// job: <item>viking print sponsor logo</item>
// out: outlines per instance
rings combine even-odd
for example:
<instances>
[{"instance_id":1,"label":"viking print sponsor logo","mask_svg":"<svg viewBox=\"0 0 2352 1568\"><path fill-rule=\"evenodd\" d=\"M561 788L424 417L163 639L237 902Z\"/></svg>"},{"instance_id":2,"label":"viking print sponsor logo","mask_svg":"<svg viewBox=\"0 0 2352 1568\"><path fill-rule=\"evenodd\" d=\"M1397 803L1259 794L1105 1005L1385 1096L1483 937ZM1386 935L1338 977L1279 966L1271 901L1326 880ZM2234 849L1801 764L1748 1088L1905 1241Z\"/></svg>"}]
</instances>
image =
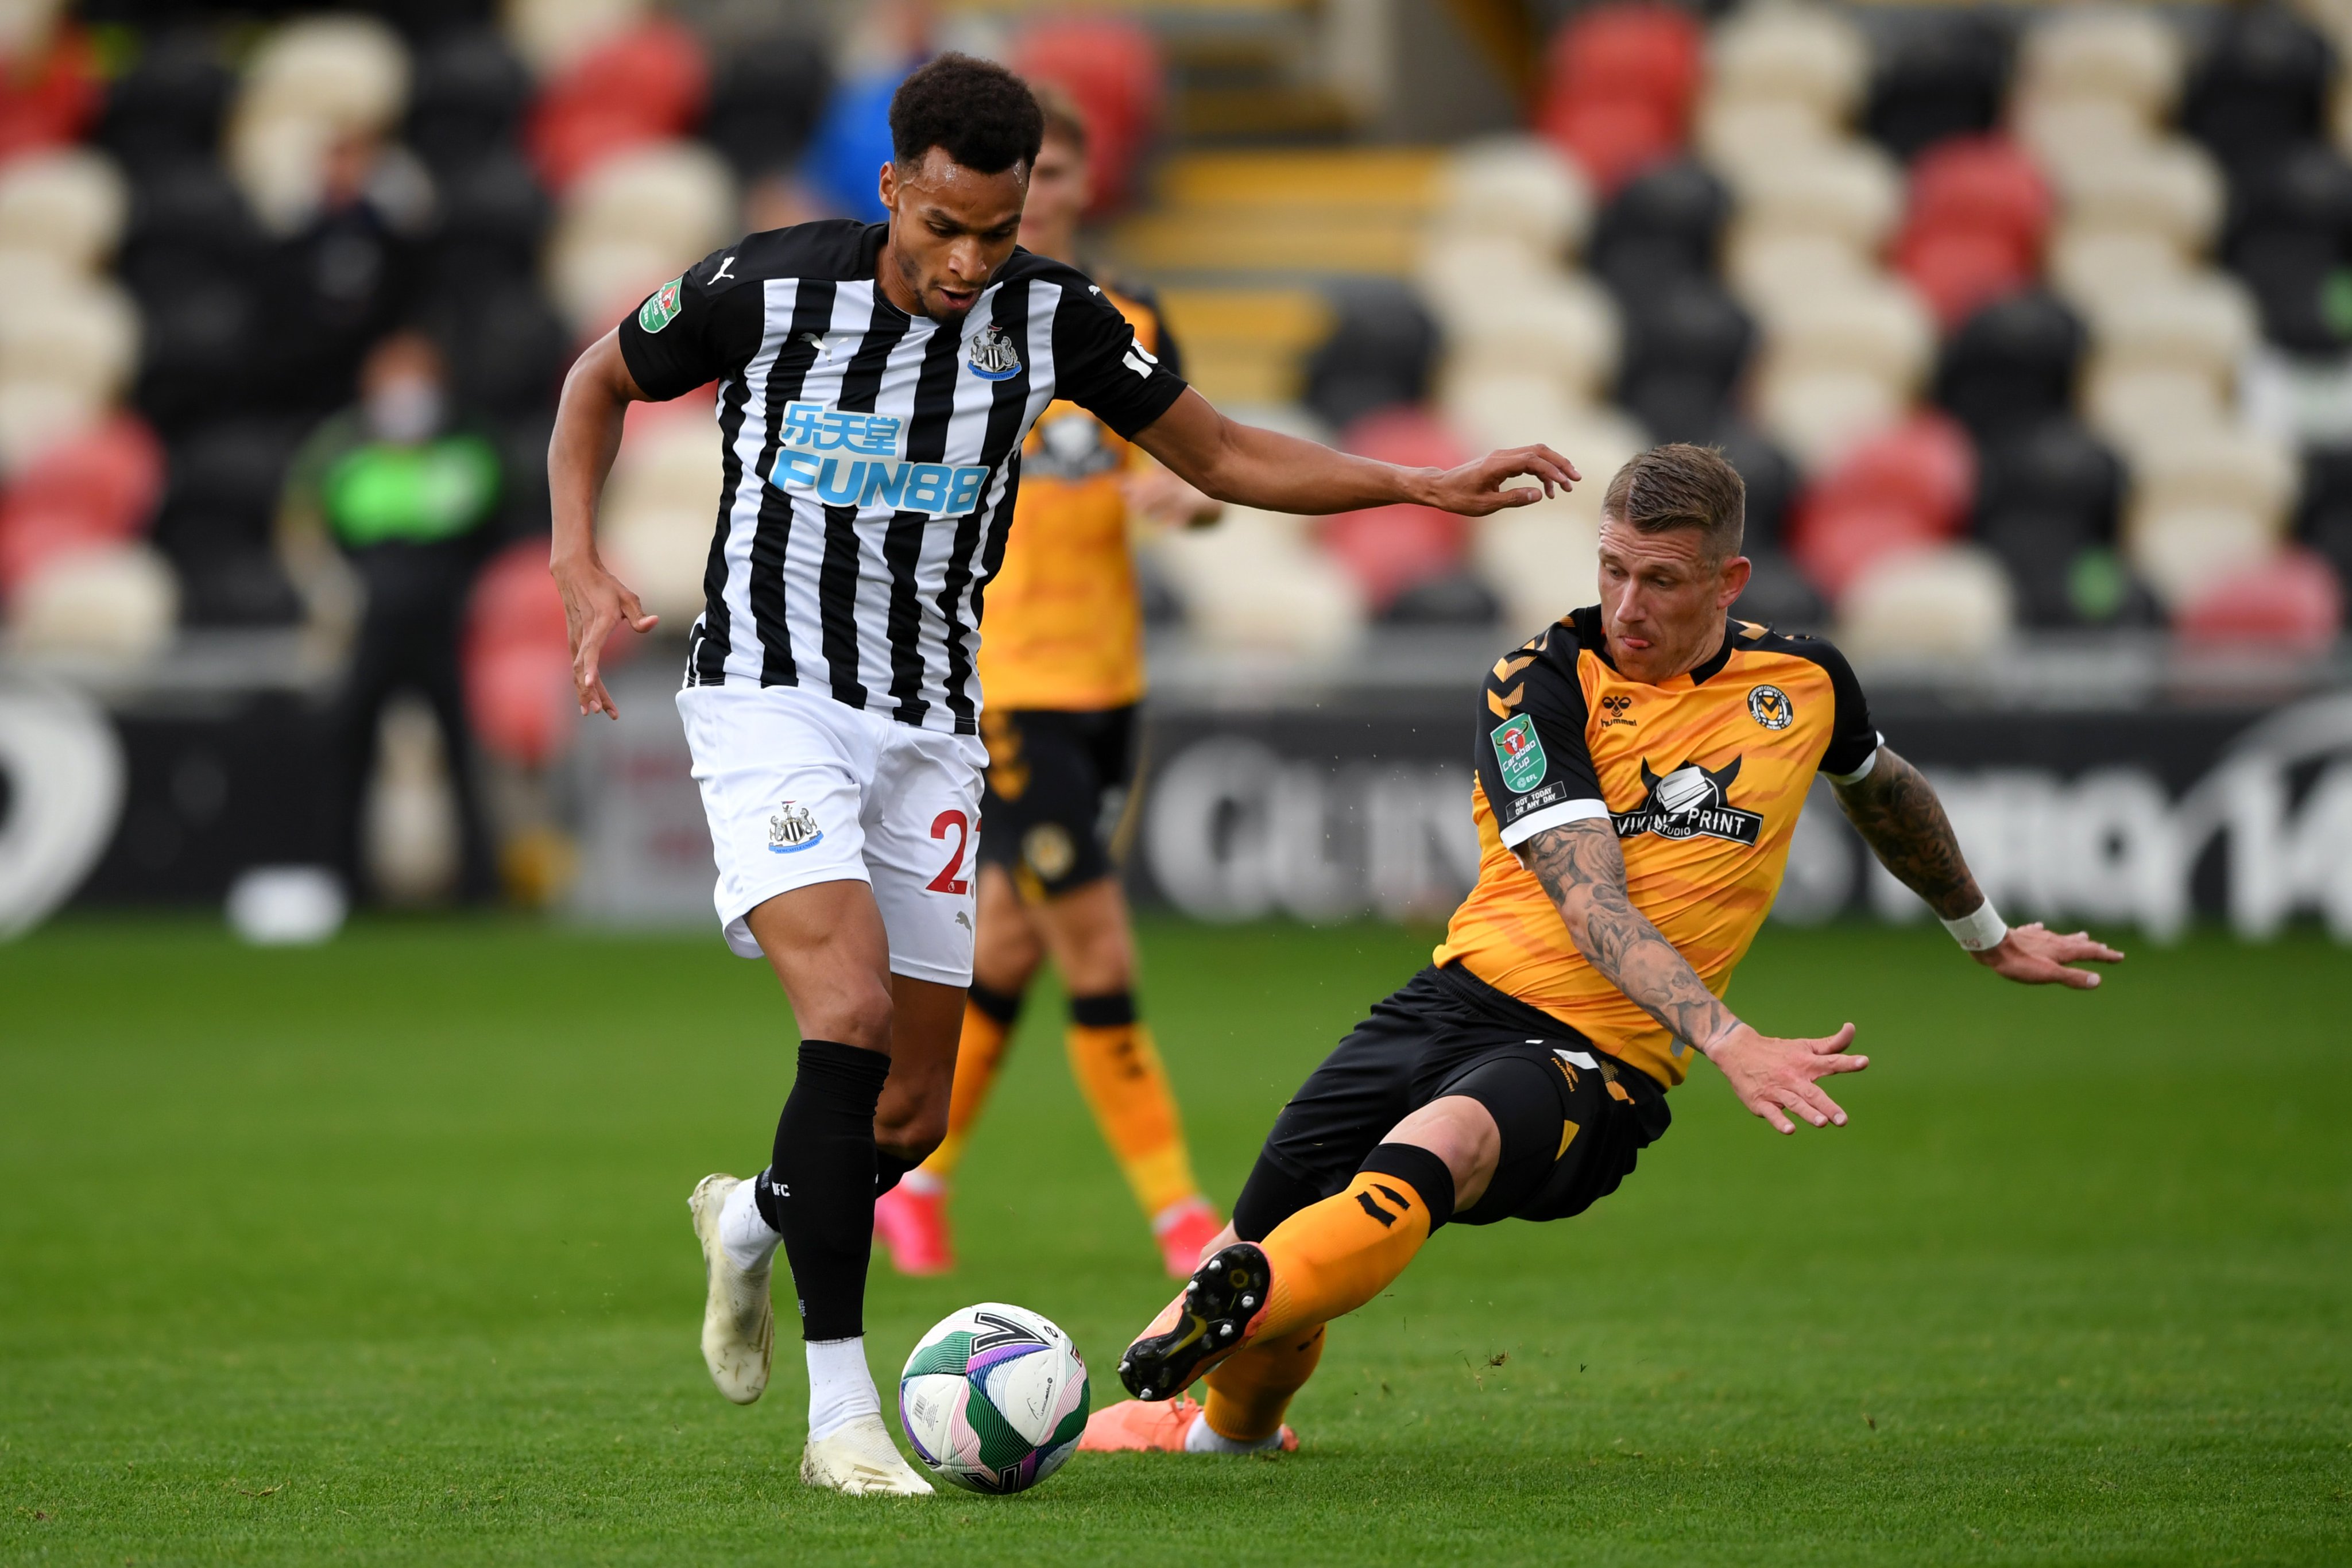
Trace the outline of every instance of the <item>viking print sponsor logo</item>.
<instances>
[{"instance_id":1,"label":"viking print sponsor logo","mask_svg":"<svg viewBox=\"0 0 2352 1568\"><path fill-rule=\"evenodd\" d=\"M642 329L648 334L658 333L678 316L681 309L681 294L683 275L659 287L643 304L638 314L638 322Z\"/></svg>"},{"instance_id":2,"label":"viking print sponsor logo","mask_svg":"<svg viewBox=\"0 0 2352 1568\"><path fill-rule=\"evenodd\" d=\"M1621 839L1650 834L1675 841L1704 836L1752 846L1758 841L1763 821L1759 814L1732 807L1727 795L1740 768L1740 759L1735 758L1727 768L1711 771L1695 763L1686 763L1662 776L1653 772L1643 758L1640 773L1648 793L1643 805L1632 812L1611 814Z\"/></svg>"},{"instance_id":3,"label":"viking print sponsor logo","mask_svg":"<svg viewBox=\"0 0 2352 1568\"><path fill-rule=\"evenodd\" d=\"M813 402L787 403L782 425L785 442L768 477L781 489L814 496L822 505L868 508L877 505L933 517L957 517L977 508L992 470L983 466L894 461L902 447L903 422L897 417L831 408Z\"/></svg>"},{"instance_id":4,"label":"viking print sponsor logo","mask_svg":"<svg viewBox=\"0 0 2352 1568\"><path fill-rule=\"evenodd\" d=\"M788 800L782 802L780 811L770 819L768 847L772 853L794 853L814 847L824 841L824 833L810 810L795 801Z\"/></svg>"},{"instance_id":5,"label":"viking print sponsor logo","mask_svg":"<svg viewBox=\"0 0 2352 1568\"><path fill-rule=\"evenodd\" d=\"M1541 781L1548 768L1548 759L1530 716L1520 714L1493 732L1492 742L1499 763L1502 781L1516 793L1527 793Z\"/></svg>"},{"instance_id":6,"label":"viking print sponsor logo","mask_svg":"<svg viewBox=\"0 0 2352 1568\"><path fill-rule=\"evenodd\" d=\"M1022 365L1012 340L1001 328L992 323L974 335L968 348L968 367L974 375L991 382L1007 380L1021 371Z\"/></svg>"},{"instance_id":7,"label":"viking print sponsor logo","mask_svg":"<svg viewBox=\"0 0 2352 1568\"><path fill-rule=\"evenodd\" d=\"M1757 723L1769 730L1779 731L1786 729L1793 720L1792 702L1781 689L1770 685L1760 685L1751 689L1748 701L1749 711Z\"/></svg>"},{"instance_id":8,"label":"viking print sponsor logo","mask_svg":"<svg viewBox=\"0 0 2352 1568\"><path fill-rule=\"evenodd\" d=\"M1627 716L1633 699L1631 694L1618 693L1604 695L1601 699L1601 706L1607 716L1602 719L1601 727L1604 729L1616 726L1633 727L1636 722Z\"/></svg>"}]
</instances>

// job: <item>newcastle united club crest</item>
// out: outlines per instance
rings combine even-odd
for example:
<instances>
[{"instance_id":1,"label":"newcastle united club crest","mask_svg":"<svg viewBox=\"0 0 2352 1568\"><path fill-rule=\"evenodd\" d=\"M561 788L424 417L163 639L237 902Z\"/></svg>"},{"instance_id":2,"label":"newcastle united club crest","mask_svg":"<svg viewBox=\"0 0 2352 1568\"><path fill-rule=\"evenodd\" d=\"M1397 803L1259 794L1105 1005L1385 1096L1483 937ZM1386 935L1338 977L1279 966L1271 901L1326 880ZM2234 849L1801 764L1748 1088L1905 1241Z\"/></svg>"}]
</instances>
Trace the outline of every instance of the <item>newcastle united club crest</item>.
<instances>
[{"instance_id":1,"label":"newcastle united club crest","mask_svg":"<svg viewBox=\"0 0 2352 1568\"><path fill-rule=\"evenodd\" d=\"M822 841L824 834L809 808L793 800L782 801L780 810L770 820L768 847L771 852L782 854L796 852L814 847Z\"/></svg>"},{"instance_id":2,"label":"newcastle united club crest","mask_svg":"<svg viewBox=\"0 0 2352 1568\"><path fill-rule=\"evenodd\" d=\"M1008 379L1020 372L1022 366L1013 340L1000 327L992 323L971 337L968 350L968 366L973 375L992 382Z\"/></svg>"}]
</instances>

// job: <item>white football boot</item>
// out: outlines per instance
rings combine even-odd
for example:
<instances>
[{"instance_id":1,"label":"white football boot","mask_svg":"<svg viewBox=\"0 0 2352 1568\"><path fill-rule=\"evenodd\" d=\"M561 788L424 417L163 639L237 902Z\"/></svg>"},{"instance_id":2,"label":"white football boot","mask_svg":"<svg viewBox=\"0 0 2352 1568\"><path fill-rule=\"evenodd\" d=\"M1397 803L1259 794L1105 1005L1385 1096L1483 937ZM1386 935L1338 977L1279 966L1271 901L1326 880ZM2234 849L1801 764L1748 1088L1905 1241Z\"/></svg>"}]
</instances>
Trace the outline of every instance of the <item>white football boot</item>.
<instances>
[{"instance_id":1,"label":"white football boot","mask_svg":"<svg viewBox=\"0 0 2352 1568\"><path fill-rule=\"evenodd\" d=\"M804 1448L800 1478L806 1486L836 1490L854 1496L932 1496L934 1488L913 1470L898 1451L879 1414L861 1416L823 1439L811 1439Z\"/></svg>"},{"instance_id":2,"label":"white football boot","mask_svg":"<svg viewBox=\"0 0 2352 1568\"><path fill-rule=\"evenodd\" d=\"M761 1398L770 1377L774 1324L771 1289L772 1264L749 1272L733 1264L719 1237L720 1215L731 1192L742 1184L737 1177L714 1173L699 1181L689 1198L689 1211L706 1263L708 1291L700 1343L708 1369L719 1392L731 1402L746 1406Z\"/></svg>"}]
</instances>

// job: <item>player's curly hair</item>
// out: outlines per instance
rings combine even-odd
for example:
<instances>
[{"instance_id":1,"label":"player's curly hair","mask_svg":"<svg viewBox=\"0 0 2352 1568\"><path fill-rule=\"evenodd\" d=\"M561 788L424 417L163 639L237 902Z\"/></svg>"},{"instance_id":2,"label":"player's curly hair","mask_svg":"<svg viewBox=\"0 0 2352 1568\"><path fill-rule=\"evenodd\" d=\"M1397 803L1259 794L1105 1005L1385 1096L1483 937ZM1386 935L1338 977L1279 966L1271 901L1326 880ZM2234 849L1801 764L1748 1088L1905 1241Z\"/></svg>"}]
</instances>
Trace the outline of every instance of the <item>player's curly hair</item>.
<instances>
[{"instance_id":1,"label":"player's curly hair","mask_svg":"<svg viewBox=\"0 0 2352 1568\"><path fill-rule=\"evenodd\" d=\"M1744 536L1745 486L1741 476L1718 448L1673 442L1654 447L1627 461L1612 479L1602 499L1602 513L1645 534L1686 528L1705 533L1707 556L1717 563L1738 555Z\"/></svg>"},{"instance_id":2,"label":"player's curly hair","mask_svg":"<svg viewBox=\"0 0 2352 1568\"><path fill-rule=\"evenodd\" d=\"M941 148L955 163L986 175L1034 163L1044 136L1045 117L1028 86L1016 74L995 63L953 51L940 55L909 75L895 92L888 110L895 162L913 166L933 147Z\"/></svg>"}]
</instances>

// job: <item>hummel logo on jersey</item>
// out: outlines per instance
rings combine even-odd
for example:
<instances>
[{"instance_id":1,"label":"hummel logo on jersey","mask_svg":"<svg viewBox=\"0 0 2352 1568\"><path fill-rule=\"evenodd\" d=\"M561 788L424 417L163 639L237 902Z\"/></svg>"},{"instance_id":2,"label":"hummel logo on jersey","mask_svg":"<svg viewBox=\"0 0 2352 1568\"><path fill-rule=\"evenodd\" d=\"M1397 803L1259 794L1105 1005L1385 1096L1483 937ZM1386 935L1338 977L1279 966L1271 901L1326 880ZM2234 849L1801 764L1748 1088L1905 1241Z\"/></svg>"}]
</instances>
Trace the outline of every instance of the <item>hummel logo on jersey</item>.
<instances>
[{"instance_id":1,"label":"hummel logo on jersey","mask_svg":"<svg viewBox=\"0 0 2352 1568\"><path fill-rule=\"evenodd\" d=\"M992 323L974 335L968 349L968 364L971 373L987 381L1000 381L1011 378L1021 371L1022 365L1013 341L1001 328Z\"/></svg>"},{"instance_id":2,"label":"hummel logo on jersey","mask_svg":"<svg viewBox=\"0 0 2352 1568\"><path fill-rule=\"evenodd\" d=\"M1711 771L1695 763L1686 763L1661 776L1653 772L1644 758L1639 768L1648 795L1642 806L1630 813L1611 813L1621 839L1650 834L1675 841L1706 836L1751 846L1757 842L1763 821L1761 815L1728 805L1727 791L1739 771L1741 759L1736 758L1727 768Z\"/></svg>"},{"instance_id":3,"label":"hummel logo on jersey","mask_svg":"<svg viewBox=\"0 0 2352 1568\"><path fill-rule=\"evenodd\" d=\"M769 477L781 489L812 495L824 505L865 508L877 504L932 517L959 517L976 509L992 471L987 466L896 462L903 443L904 421L898 417L832 408L816 402L796 401L786 404L781 423L782 445Z\"/></svg>"}]
</instances>

